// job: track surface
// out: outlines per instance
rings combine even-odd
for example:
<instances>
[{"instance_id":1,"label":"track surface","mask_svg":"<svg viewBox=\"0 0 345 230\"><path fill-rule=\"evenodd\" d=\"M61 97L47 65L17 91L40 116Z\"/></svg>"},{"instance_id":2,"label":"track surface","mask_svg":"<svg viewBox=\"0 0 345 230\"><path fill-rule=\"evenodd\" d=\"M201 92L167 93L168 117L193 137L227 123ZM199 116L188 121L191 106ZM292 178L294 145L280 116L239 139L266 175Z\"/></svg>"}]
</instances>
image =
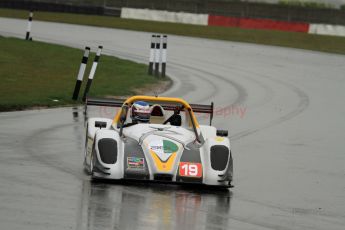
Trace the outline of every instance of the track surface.
<instances>
[{"instance_id":1,"label":"track surface","mask_svg":"<svg viewBox=\"0 0 345 230\"><path fill-rule=\"evenodd\" d=\"M345 95L345 56L274 47L174 36L169 36L168 53L168 74L173 77L175 84L165 95L182 97L194 103L216 102L217 111L214 124L219 128L230 129L235 168L235 188L224 191L156 184L120 184L92 183L82 168L82 155L84 139L84 118L81 109L66 108L6 113L0 113L0 229L7 229L283 229L345 229L345 158L344 149L345 123L345 107L343 102ZM82 48L86 44L95 48L99 45L103 45L107 54L118 56L143 63L147 62L150 34L121 30L40 22L33 23L33 39ZM0 35L23 37L27 21L0 18ZM113 115L107 109L95 109L92 114L109 117Z\"/></svg>"}]
</instances>

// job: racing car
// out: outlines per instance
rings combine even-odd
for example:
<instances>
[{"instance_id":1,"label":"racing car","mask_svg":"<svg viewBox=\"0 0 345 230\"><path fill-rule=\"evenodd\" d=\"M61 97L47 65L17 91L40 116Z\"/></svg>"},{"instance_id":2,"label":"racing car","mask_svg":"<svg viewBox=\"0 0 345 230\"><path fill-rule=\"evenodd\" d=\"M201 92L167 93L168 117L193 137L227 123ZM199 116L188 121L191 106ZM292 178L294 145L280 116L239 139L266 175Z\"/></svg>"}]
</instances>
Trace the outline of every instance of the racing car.
<instances>
[{"instance_id":1,"label":"racing car","mask_svg":"<svg viewBox=\"0 0 345 230\"><path fill-rule=\"evenodd\" d=\"M119 107L114 119L96 117L88 119L86 125L86 134L84 164L86 171L90 174L92 179L135 180L156 181L178 183L192 183L224 187L231 187L233 176L233 162L227 130L218 130L212 126L213 110L214 105L189 104L185 100L178 98L151 96L133 96L126 99L108 99L86 98L85 111L90 106L104 106ZM196 113L203 113L208 115L210 119L210 125L200 125L197 119Z\"/></svg>"}]
</instances>

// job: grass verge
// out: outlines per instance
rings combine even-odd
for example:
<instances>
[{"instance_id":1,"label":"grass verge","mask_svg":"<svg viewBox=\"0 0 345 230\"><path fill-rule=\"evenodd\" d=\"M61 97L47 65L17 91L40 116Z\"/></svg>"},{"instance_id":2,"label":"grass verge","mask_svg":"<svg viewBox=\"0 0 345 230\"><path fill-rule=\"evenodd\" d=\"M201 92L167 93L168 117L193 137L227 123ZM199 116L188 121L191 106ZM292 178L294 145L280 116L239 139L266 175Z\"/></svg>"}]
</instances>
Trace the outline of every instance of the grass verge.
<instances>
[{"instance_id":1,"label":"grass verge","mask_svg":"<svg viewBox=\"0 0 345 230\"><path fill-rule=\"evenodd\" d=\"M42 106L46 107L66 105L76 103L71 99L83 51L62 46L49 44L41 42L31 42L13 38L8 38L0 37L0 48L1 52L0 59L0 111L18 110L31 107ZM157 85L160 81L151 76L147 75L147 67L142 64L133 63L133 62L103 55L100 60L94 81L90 93L91 96L127 95L133 94L139 88ZM89 73L94 54L93 52L90 56L88 66L86 73ZM84 84L79 96L81 97L84 88ZM84 83L86 82L87 74L84 75Z\"/></svg>"},{"instance_id":2,"label":"grass verge","mask_svg":"<svg viewBox=\"0 0 345 230\"><path fill-rule=\"evenodd\" d=\"M320 35L313 35L304 33L263 30L253 30L227 27L207 26L202 26L182 24L156 22L116 18L116 17L88 15L60 13L41 12L35 12L34 20L50 21L86 25L125 29L158 33L163 33L196 37L253 43L304 49L341 54L345 54L345 37L328 36ZM0 9L0 17L23 18L25 19L29 16L27 11L7 9Z\"/></svg>"}]
</instances>

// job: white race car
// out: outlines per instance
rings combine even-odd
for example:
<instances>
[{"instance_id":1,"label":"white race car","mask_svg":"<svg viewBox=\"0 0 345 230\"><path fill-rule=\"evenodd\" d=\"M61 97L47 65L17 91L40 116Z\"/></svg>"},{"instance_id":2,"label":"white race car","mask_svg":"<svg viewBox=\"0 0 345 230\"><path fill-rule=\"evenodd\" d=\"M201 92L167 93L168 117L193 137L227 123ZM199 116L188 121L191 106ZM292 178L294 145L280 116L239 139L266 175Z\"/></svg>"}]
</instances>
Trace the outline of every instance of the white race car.
<instances>
[{"instance_id":1,"label":"white race car","mask_svg":"<svg viewBox=\"0 0 345 230\"><path fill-rule=\"evenodd\" d=\"M86 103L86 108L91 105L121 107L113 120L105 118L88 118L87 123L84 165L94 180L98 178L117 180L137 180L158 181L180 183L193 183L225 187L231 187L233 176L233 160L227 131L217 129L211 125L213 114L213 104L207 105L188 104L185 100L177 98L146 96L134 96L124 100L102 99L87 98ZM150 113L145 122L138 122L133 115L133 106L139 102L148 104ZM199 125L195 113L205 113L210 115L210 125Z\"/></svg>"}]
</instances>

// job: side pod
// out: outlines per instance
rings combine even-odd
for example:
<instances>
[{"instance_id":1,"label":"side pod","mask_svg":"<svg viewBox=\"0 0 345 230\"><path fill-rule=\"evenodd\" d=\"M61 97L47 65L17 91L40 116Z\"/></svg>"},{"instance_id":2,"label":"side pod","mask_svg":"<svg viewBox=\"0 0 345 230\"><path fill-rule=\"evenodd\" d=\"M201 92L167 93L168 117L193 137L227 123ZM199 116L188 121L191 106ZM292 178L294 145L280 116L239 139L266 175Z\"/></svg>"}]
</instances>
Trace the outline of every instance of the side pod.
<instances>
[{"instance_id":1,"label":"side pod","mask_svg":"<svg viewBox=\"0 0 345 230\"><path fill-rule=\"evenodd\" d=\"M203 182L208 185L229 186L232 180L232 159L229 140L223 137L214 137L216 138L211 138L206 141L203 150L205 152L204 157L205 155L204 162L204 173L205 173Z\"/></svg>"},{"instance_id":2,"label":"side pod","mask_svg":"<svg viewBox=\"0 0 345 230\"><path fill-rule=\"evenodd\" d=\"M124 145L119 135L115 130L111 130L102 129L96 132L95 141L95 146L94 144L95 149L93 158L94 162L93 177L99 177L106 178L108 177L112 179L123 179L123 151Z\"/></svg>"}]
</instances>

